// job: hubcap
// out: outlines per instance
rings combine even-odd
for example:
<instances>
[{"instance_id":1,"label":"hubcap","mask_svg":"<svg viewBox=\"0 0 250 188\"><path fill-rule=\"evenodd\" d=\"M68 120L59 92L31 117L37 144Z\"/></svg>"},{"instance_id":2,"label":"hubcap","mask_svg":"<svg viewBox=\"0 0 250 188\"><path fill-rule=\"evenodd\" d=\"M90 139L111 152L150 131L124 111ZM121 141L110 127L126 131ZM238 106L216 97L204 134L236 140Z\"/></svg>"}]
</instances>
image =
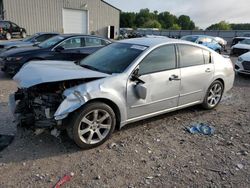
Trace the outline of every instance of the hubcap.
<instances>
[{"instance_id":1,"label":"hubcap","mask_svg":"<svg viewBox=\"0 0 250 188\"><path fill-rule=\"evenodd\" d=\"M100 142L104 139L106 138L110 131L112 123L112 119L110 115L107 111L99 109L97 109L92 111L91 111L86 115L83 117L78 127L78 134L80 138L84 143L89 144L95 144Z\"/></svg>"},{"instance_id":2,"label":"hubcap","mask_svg":"<svg viewBox=\"0 0 250 188\"><path fill-rule=\"evenodd\" d=\"M219 102L222 96L222 86L219 84L214 84L210 90L209 93L207 100L208 104L212 107L216 106Z\"/></svg>"}]
</instances>

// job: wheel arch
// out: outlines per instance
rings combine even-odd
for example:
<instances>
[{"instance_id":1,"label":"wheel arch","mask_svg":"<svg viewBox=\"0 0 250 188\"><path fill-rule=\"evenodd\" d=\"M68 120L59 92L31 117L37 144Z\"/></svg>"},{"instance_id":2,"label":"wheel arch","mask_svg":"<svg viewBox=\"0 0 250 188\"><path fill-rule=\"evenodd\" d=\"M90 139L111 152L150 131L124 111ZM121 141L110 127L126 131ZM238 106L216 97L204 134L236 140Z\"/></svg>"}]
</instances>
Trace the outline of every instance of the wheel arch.
<instances>
[{"instance_id":1,"label":"wheel arch","mask_svg":"<svg viewBox=\"0 0 250 188\"><path fill-rule=\"evenodd\" d=\"M90 103L99 102L103 103L111 107L113 110L116 116L116 129L120 129L121 125L121 113L119 108L117 104L109 99L105 98L94 98L96 99L92 99L85 103L81 108L84 108L84 106Z\"/></svg>"}]
</instances>

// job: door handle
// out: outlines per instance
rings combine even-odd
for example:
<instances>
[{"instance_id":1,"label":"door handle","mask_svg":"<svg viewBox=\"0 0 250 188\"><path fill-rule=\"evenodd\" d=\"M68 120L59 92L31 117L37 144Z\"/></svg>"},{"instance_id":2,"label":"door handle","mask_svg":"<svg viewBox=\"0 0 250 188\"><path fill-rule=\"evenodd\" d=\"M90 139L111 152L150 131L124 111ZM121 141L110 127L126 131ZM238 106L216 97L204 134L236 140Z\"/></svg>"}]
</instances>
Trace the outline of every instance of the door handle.
<instances>
[{"instance_id":1,"label":"door handle","mask_svg":"<svg viewBox=\"0 0 250 188\"><path fill-rule=\"evenodd\" d=\"M205 72L210 73L211 71L210 67L209 69L208 67L205 71Z\"/></svg>"},{"instance_id":2,"label":"door handle","mask_svg":"<svg viewBox=\"0 0 250 188\"><path fill-rule=\"evenodd\" d=\"M175 75L171 75L173 76L169 77L169 81L177 81L182 80L178 77L180 76Z\"/></svg>"}]
</instances>

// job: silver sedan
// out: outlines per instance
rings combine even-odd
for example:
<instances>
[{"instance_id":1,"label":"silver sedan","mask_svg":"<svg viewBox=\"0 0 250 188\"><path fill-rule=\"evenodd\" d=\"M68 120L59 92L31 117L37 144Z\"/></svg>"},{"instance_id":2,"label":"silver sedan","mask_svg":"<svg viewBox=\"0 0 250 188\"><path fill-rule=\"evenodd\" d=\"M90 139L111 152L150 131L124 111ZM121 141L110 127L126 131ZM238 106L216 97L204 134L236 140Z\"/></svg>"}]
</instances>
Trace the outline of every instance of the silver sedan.
<instances>
[{"instance_id":1,"label":"silver sedan","mask_svg":"<svg viewBox=\"0 0 250 188\"><path fill-rule=\"evenodd\" d=\"M135 39L125 40L111 44L83 60L77 65L72 62L54 61L36 61L26 64L14 78L19 85L19 89L15 94L10 96L10 105L13 112L18 115L20 124L27 124L33 128L48 129L55 133L65 129L78 146L85 149L95 147L105 142L117 127L119 129L126 124L191 106L201 104L206 109L211 110L219 104L223 94L232 88L234 80L234 68L231 60L203 46L185 41L163 38L139 38Z\"/></svg>"}]
</instances>

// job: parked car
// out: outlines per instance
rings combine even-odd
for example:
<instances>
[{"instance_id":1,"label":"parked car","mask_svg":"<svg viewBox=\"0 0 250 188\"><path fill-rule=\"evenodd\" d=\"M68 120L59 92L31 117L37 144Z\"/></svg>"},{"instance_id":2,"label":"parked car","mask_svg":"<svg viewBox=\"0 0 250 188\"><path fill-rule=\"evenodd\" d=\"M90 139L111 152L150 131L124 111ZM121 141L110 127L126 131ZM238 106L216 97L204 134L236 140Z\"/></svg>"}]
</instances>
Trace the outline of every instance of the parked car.
<instances>
[{"instance_id":1,"label":"parked car","mask_svg":"<svg viewBox=\"0 0 250 188\"><path fill-rule=\"evenodd\" d=\"M29 61L34 60L59 60L78 61L82 59L106 45L112 43L108 40L103 38L89 35L64 34L66 35L59 35L51 38L43 42L36 46L13 49L0 53L0 66L2 71L8 74L12 75L16 74L23 65Z\"/></svg>"},{"instance_id":2,"label":"parked car","mask_svg":"<svg viewBox=\"0 0 250 188\"><path fill-rule=\"evenodd\" d=\"M221 45L222 49L225 51L226 50L227 42L226 40L220 37L213 37L216 42L220 45Z\"/></svg>"},{"instance_id":3,"label":"parked car","mask_svg":"<svg viewBox=\"0 0 250 188\"><path fill-rule=\"evenodd\" d=\"M57 133L61 130L66 129L70 138L72 138L78 146L85 149L95 147L105 142L111 135L115 128L121 128L126 124L194 105L202 104L205 109L213 109L219 104L223 94L232 88L234 80L234 68L231 60L203 46L184 41L171 39L163 38L139 38L120 41L103 48L81 61L79 65L72 63L60 61L43 61L31 62L26 65L15 75L14 79L18 84L19 89L15 94L10 96L10 103L11 111L15 113L22 125L30 125L34 128L45 128Z\"/></svg>"},{"instance_id":4,"label":"parked car","mask_svg":"<svg viewBox=\"0 0 250 188\"><path fill-rule=\"evenodd\" d=\"M250 38L246 39L245 39L236 44L231 47L231 55L234 55L239 56L250 51Z\"/></svg>"},{"instance_id":5,"label":"parked car","mask_svg":"<svg viewBox=\"0 0 250 188\"><path fill-rule=\"evenodd\" d=\"M0 35L1 37L6 39L9 40L14 36L18 36L22 38L26 38L26 29L25 29L10 21L0 21Z\"/></svg>"},{"instance_id":6,"label":"parked car","mask_svg":"<svg viewBox=\"0 0 250 188\"><path fill-rule=\"evenodd\" d=\"M192 42L199 44L200 44L209 48L219 53L221 53L222 49L221 45L219 45L219 43L212 37L204 35L187 35L189 36L185 36L180 39L183 40L184 40Z\"/></svg>"},{"instance_id":7,"label":"parked car","mask_svg":"<svg viewBox=\"0 0 250 188\"><path fill-rule=\"evenodd\" d=\"M237 44L241 41L245 40L246 39L250 39L250 37L237 37L233 38L231 45L231 47Z\"/></svg>"},{"instance_id":8,"label":"parked car","mask_svg":"<svg viewBox=\"0 0 250 188\"><path fill-rule=\"evenodd\" d=\"M10 41L6 42L0 42L0 52L2 52L11 49L19 47L23 47L32 46L36 45L44 41L57 35L59 35L59 33L49 32L40 32L21 40Z\"/></svg>"},{"instance_id":9,"label":"parked car","mask_svg":"<svg viewBox=\"0 0 250 188\"><path fill-rule=\"evenodd\" d=\"M238 59L235 64L235 71L240 74L246 74L250 75L250 52L246 53L238 57Z\"/></svg>"}]
</instances>

